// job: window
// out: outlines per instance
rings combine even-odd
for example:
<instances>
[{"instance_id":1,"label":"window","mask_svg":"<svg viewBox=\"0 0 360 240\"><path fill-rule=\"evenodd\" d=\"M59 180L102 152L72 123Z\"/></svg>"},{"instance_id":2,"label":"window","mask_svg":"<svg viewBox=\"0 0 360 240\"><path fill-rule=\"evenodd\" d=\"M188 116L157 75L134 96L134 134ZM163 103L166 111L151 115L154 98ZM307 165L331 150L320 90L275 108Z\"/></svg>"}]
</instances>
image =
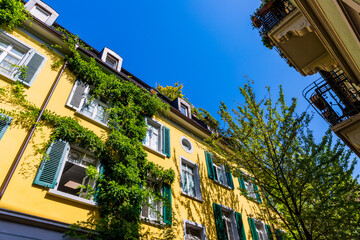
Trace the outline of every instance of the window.
<instances>
[{"instance_id":1,"label":"window","mask_svg":"<svg viewBox=\"0 0 360 240\"><path fill-rule=\"evenodd\" d=\"M195 198L202 201L202 196L201 192L200 183L199 170L198 165L182 157L180 157L181 173L181 186L182 192L188 196Z\"/></svg>"},{"instance_id":2,"label":"window","mask_svg":"<svg viewBox=\"0 0 360 240\"><path fill-rule=\"evenodd\" d=\"M66 105L74 109L78 112L87 117L103 124L107 124L108 120L108 111L107 113L108 106L103 102L98 99L93 99L90 94L91 90L89 86L78 80L77 80L74 85Z\"/></svg>"},{"instance_id":3,"label":"window","mask_svg":"<svg viewBox=\"0 0 360 240\"><path fill-rule=\"evenodd\" d=\"M12 118L4 114L1 114L0 112L0 139L2 138L6 131L8 127L9 127L12 120Z\"/></svg>"},{"instance_id":4,"label":"window","mask_svg":"<svg viewBox=\"0 0 360 240\"><path fill-rule=\"evenodd\" d=\"M160 184L152 182L148 182L147 188L155 192L159 193L160 198L162 196L166 202L164 202L153 196L148 197L146 203L143 203L141 211L141 218L154 222L160 223L161 222L171 225L172 221L171 198L171 187L166 184Z\"/></svg>"},{"instance_id":5,"label":"window","mask_svg":"<svg viewBox=\"0 0 360 240\"><path fill-rule=\"evenodd\" d=\"M187 240L205 240L206 238L206 231L205 226L202 225L188 220L184 219L184 239Z\"/></svg>"},{"instance_id":6,"label":"window","mask_svg":"<svg viewBox=\"0 0 360 240\"><path fill-rule=\"evenodd\" d=\"M117 59L109 54L108 54L106 58L106 59L105 63L109 65L111 67L116 69L118 61Z\"/></svg>"},{"instance_id":7,"label":"window","mask_svg":"<svg viewBox=\"0 0 360 240\"><path fill-rule=\"evenodd\" d=\"M212 155L208 152L205 151L205 156L207 164L209 178L219 183L232 189L234 189L233 181L232 179L232 175L230 171L224 164L220 165L213 163Z\"/></svg>"},{"instance_id":8,"label":"window","mask_svg":"<svg viewBox=\"0 0 360 240\"><path fill-rule=\"evenodd\" d=\"M188 107L183 104L181 104L180 110L182 114L188 117Z\"/></svg>"},{"instance_id":9,"label":"window","mask_svg":"<svg viewBox=\"0 0 360 240\"><path fill-rule=\"evenodd\" d=\"M92 154L80 148L61 140L55 140L50 146L47 151L47 155L41 163L34 181L35 184L50 188L52 193L57 193L66 198L75 200L84 199L83 202L91 203L91 196L88 196L88 192L84 189L80 187L81 185L95 187L96 183L94 179L89 179L89 177L86 173L86 169L91 165L96 167L99 172L100 165L96 158L92 156Z\"/></svg>"},{"instance_id":10,"label":"window","mask_svg":"<svg viewBox=\"0 0 360 240\"><path fill-rule=\"evenodd\" d=\"M193 147L191 143L186 137L182 136L180 139L180 141L181 145L186 152L191 153L193 152Z\"/></svg>"},{"instance_id":11,"label":"window","mask_svg":"<svg viewBox=\"0 0 360 240\"><path fill-rule=\"evenodd\" d=\"M104 63L114 69L118 71L121 71L122 63L123 59L116 53L108 48L105 47L100 53L101 55L99 56Z\"/></svg>"},{"instance_id":12,"label":"window","mask_svg":"<svg viewBox=\"0 0 360 240\"><path fill-rule=\"evenodd\" d=\"M168 157L170 157L170 129L164 126L158 122L150 118L146 118L147 127L147 131L144 141L143 139L143 144L147 147L157 152L161 152L167 156Z\"/></svg>"},{"instance_id":13,"label":"window","mask_svg":"<svg viewBox=\"0 0 360 240\"><path fill-rule=\"evenodd\" d=\"M213 207L215 220L218 239L234 240L235 239L246 240L245 232L241 214L234 211L234 210L224 206L213 203Z\"/></svg>"},{"instance_id":14,"label":"window","mask_svg":"<svg viewBox=\"0 0 360 240\"><path fill-rule=\"evenodd\" d=\"M251 177L241 172L241 176L239 177L239 181L240 187L243 193L243 194L256 200L260 203L262 203L261 196L260 197L258 186L251 181Z\"/></svg>"},{"instance_id":15,"label":"window","mask_svg":"<svg viewBox=\"0 0 360 240\"><path fill-rule=\"evenodd\" d=\"M36 4L32 9L30 12L31 14L43 22L46 22L49 18L51 15L51 13L50 13L38 5Z\"/></svg>"},{"instance_id":16,"label":"window","mask_svg":"<svg viewBox=\"0 0 360 240\"><path fill-rule=\"evenodd\" d=\"M248 218L251 231L251 232L253 239L266 240L268 240L268 237L265 225L264 223L258 220L250 218Z\"/></svg>"},{"instance_id":17,"label":"window","mask_svg":"<svg viewBox=\"0 0 360 240\"><path fill-rule=\"evenodd\" d=\"M47 59L35 51L35 50L28 46L22 43L9 34L5 32L1 32L0 37L0 74L4 75L12 80L20 80L26 85L30 86L33 82L40 70L42 66ZM21 68L27 72L25 77L21 72Z\"/></svg>"}]
</instances>

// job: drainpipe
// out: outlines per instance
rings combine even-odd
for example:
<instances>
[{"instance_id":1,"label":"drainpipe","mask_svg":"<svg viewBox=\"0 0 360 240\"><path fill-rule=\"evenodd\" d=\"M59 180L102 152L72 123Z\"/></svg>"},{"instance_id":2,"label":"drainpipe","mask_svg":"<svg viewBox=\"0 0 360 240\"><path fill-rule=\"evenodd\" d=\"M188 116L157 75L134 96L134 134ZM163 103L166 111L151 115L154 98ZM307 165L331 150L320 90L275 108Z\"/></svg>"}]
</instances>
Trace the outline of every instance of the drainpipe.
<instances>
[{"instance_id":1,"label":"drainpipe","mask_svg":"<svg viewBox=\"0 0 360 240\"><path fill-rule=\"evenodd\" d=\"M5 191L18 165L20 160L24 154L25 150L29 143L40 120L49 102L50 98L51 98L56 87L68 63L68 61L66 60L59 73L54 84L53 85L39 114L36 121L31 130L28 134L25 142L22 146L21 150L18 154L16 159L6 177L5 182L1 185L0 200L4 194Z\"/></svg>"}]
</instances>

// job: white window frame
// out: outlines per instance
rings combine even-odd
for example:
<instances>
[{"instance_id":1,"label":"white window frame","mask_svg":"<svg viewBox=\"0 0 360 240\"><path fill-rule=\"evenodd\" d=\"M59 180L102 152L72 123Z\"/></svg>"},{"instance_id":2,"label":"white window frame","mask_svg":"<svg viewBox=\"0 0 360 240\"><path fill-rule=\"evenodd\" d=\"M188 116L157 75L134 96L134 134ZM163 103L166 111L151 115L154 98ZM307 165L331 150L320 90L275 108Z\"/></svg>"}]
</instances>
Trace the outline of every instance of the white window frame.
<instances>
[{"instance_id":1,"label":"white window frame","mask_svg":"<svg viewBox=\"0 0 360 240\"><path fill-rule=\"evenodd\" d=\"M237 227L237 224L235 216L235 210L226 206L220 204L222 213L222 217L224 221L224 215L227 219L231 220L231 229L234 239L235 240L239 240L239 235ZM224 213L226 213L230 214L230 218L227 218ZM223 226L225 227L225 230L227 230L227 226ZM228 234L226 231L226 233L228 239Z\"/></svg>"},{"instance_id":2,"label":"white window frame","mask_svg":"<svg viewBox=\"0 0 360 240\"><path fill-rule=\"evenodd\" d=\"M14 47L20 48L21 49L25 51L24 55L23 56L16 65L21 67L21 66L25 65L31 60L32 56L36 53L42 56L44 59L42 63L37 70L34 75L33 80L35 79L45 63L47 59L47 58L38 52L33 48L27 44L13 36L5 31L0 29L0 38L1 38L10 43L10 44L6 49L1 46L0 45L0 49L2 52L0 55L0 63L8 54L10 55L14 55L8 52ZM32 81L28 83L17 78L17 74L19 73L18 68L14 67L13 68L8 75L0 72L1 75L12 81L19 81L23 83L23 84L27 86L31 86L33 82L34 81Z\"/></svg>"},{"instance_id":3,"label":"white window frame","mask_svg":"<svg viewBox=\"0 0 360 240\"><path fill-rule=\"evenodd\" d=\"M187 229L190 228L196 231L200 231L201 239L199 240L207 240L206 231L206 227L204 225L200 224L197 223L186 219L183 219L183 223L184 237L185 240L187 239L186 237L187 233Z\"/></svg>"},{"instance_id":4,"label":"white window frame","mask_svg":"<svg viewBox=\"0 0 360 240\"><path fill-rule=\"evenodd\" d=\"M143 216L143 212L141 211L140 215L142 220L148 221L154 223L163 223L163 202L161 201L158 202L158 207L160 211L156 211L156 210L152 208L152 203L151 205L150 201L154 200L150 197L146 200L148 204L148 216ZM158 184L152 181L150 181L147 183L151 185L150 188L154 189L152 190L157 190L155 189L154 188L154 184L155 186L157 185L159 189L161 197L162 195L163 197L163 188L162 184ZM156 217L154 218L151 217L151 211L153 211L156 213Z\"/></svg>"},{"instance_id":5,"label":"white window frame","mask_svg":"<svg viewBox=\"0 0 360 240\"><path fill-rule=\"evenodd\" d=\"M180 155L180 180L181 190L182 194L183 194L192 198L194 198L202 202L203 201L202 196L200 179L199 170L199 165L187 159ZM183 163L188 166L190 166L193 170L194 180L195 196L190 195L184 191L184 188L182 180L183 178L183 169L182 167Z\"/></svg>"},{"instance_id":6,"label":"white window frame","mask_svg":"<svg viewBox=\"0 0 360 240\"><path fill-rule=\"evenodd\" d=\"M49 26L52 26L56 19L58 18L59 14L55 10L45 3L40 0L29 0L24 6L30 13L32 15L37 18L44 23ZM50 16L45 20L46 19L41 19L41 16L38 15L37 12L33 12L34 7L38 7L44 11L50 14Z\"/></svg>"},{"instance_id":7,"label":"white window frame","mask_svg":"<svg viewBox=\"0 0 360 240\"><path fill-rule=\"evenodd\" d=\"M86 87L79 105L81 107L77 108L76 108L70 104L73 97L78 84L85 84L83 83L79 83L82 81L77 80L74 84L74 85L70 94L67 102L66 105L74 109L80 114L85 117L101 124L107 126L109 114L108 113L109 105L95 98L93 99L90 98L90 91L91 89L89 85L86 85ZM83 111L85 104L91 99L95 104L95 109L91 116L85 114ZM105 110L104 122L96 120L95 117L96 119L97 108L100 104Z\"/></svg>"},{"instance_id":8,"label":"white window frame","mask_svg":"<svg viewBox=\"0 0 360 240\"><path fill-rule=\"evenodd\" d=\"M123 59L116 53L110 49L105 47L101 52L101 56L100 57L102 61L103 61L105 65L110 67L120 72L121 71ZM117 66L113 67L107 63L106 62L108 55L109 55L116 60L116 65Z\"/></svg>"},{"instance_id":9,"label":"white window frame","mask_svg":"<svg viewBox=\"0 0 360 240\"><path fill-rule=\"evenodd\" d=\"M266 230L265 223L259 220L255 219L253 219L255 224L256 230L256 232L258 236L259 240L267 240L268 238L267 232ZM261 237L261 236L262 235L264 238ZM259 232L261 234L261 235L260 234L259 236Z\"/></svg>"},{"instance_id":10,"label":"white window frame","mask_svg":"<svg viewBox=\"0 0 360 240\"><path fill-rule=\"evenodd\" d=\"M244 181L244 183L247 193L248 197L250 197L254 199L255 200L257 200L257 196L255 192L254 186L255 185L247 180L250 179L250 176L247 174L246 173L242 172Z\"/></svg>"},{"instance_id":11,"label":"white window frame","mask_svg":"<svg viewBox=\"0 0 360 240\"><path fill-rule=\"evenodd\" d=\"M186 152L191 154L192 153L194 148L193 149L193 145L189 139L184 136L183 135L180 139L180 143L182 147ZM185 140L186 142L187 140L190 145L190 149L188 149L184 146L183 141Z\"/></svg>"},{"instance_id":12,"label":"white window frame","mask_svg":"<svg viewBox=\"0 0 360 240\"><path fill-rule=\"evenodd\" d=\"M227 178L225 166L224 164L218 165L213 162L213 167L215 175L215 181L222 185L227 186L225 187L229 187L229 186ZM222 175L224 180L224 182L221 182L219 179L219 173L218 175L219 171Z\"/></svg>"},{"instance_id":13,"label":"white window frame","mask_svg":"<svg viewBox=\"0 0 360 240\"><path fill-rule=\"evenodd\" d=\"M49 193L60 196L61 197L90 205L98 205L94 201L93 195L90 199L88 199L78 196L60 191L58 188L64 169L66 162L68 162L69 152L70 154L71 149L75 149L77 151L95 158L93 154L94 153L92 153L74 145L70 145L70 147L67 151L60 167L60 170L56 180L56 184L54 188L53 189L49 189ZM98 172L100 172L100 162L101 161L97 160L96 165L95 163ZM76 165L78 165L86 168L86 166L83 166L79 164ZM95 187L96 183L95 181L94 185Z\"/></svg>"},{"instance_id":14,"label":"white window frame","mask_svg":"<svg viewBox=\"0 0 360 240\"><path fill-rule=\"evenodd\" d=\"M145 119L147 127L147 132L145 138L142 145L149 149L161 154L161 155L165 155L161 152L163 152L163 124L162 124L159 122L152 118L147 118ZM159 129L158 140L158 144L157 149L151 147L150 144L151 141L150 140L148 145L146 142L146 138L148 133L148 130L150 126L155 127Z\"/></svg>"}]
</instances>

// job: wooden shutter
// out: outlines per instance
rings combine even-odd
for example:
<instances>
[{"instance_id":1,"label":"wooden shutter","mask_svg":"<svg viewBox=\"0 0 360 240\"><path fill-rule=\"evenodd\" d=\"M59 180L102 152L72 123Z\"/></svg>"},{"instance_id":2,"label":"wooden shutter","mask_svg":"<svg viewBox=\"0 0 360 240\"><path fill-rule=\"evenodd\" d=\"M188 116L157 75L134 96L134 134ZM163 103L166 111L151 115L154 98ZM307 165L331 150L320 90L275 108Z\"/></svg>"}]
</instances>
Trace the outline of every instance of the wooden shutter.
<instances>
[{"instance_id":1,"label":"wooden shutter","mask_svg":"<svg viewBox=\"0 0 360 240\"><path fill-rule=\"evenodd\" d=\"M34 184L40 185L45 187L54 188L56 184L56 182L61 166L66 154L69 149L69 144L61 140L55 140L50 146L47 151L48 159L45 159L45 156L41 163L34 181Z\"/></svg>"},{"instance_id":2,"label":"wooden shutter","mask_svg":"<svg viewBox=\"0 0 360 240\"><path fill-rule=\"evenodd\" d=\"M265 225L268 237L268 240L273 240L272 232L271 231L271 227L270 226L266 224L267 225Z\"/></svg>"},{"instance_id":3,"label":"wooden shutter","mask_svg":"<svg viewBox=\"0 0 360 240\"><path fill-rule=\"evenodd\" d=\"M27 67L27 74L25 79L21 79L24 80L22 81L30 85L33 83L37 76L46 59L41 55L35 51L34 52L30 57L30 60L25 64Z\"/></svg>"},{"instance_id":4,"label":"wooden shutter","mask_svg":"<svg viewBox=\"0 0 360 240\"><path fill-rule=\"evenodd\" d=\"M68 105L76 110L79 110L81 106L80 105L82 100L84 96L85 91L87 87L84 83L78 80L77 80L74 85L70 96L71 96L68 101Z\"/></svg>"},{"instance_id":5,"label":"wooden shutter","mask_svg":"<svg viewBox=\"0 0 360 240\"><path fill-rule=\"evenodd\" d=\"M164 126L163 126L162 130L163 136L163 153L168 157L172 156L171 155L170 140L170 129Z\"/></svg>"},{"instance_id":6,"label":"wooden shutter","mask_svg":"<svg viewBox=\"0 0 360 240\"><path fill-rule=\"evenodd\" d=\"M216 227L218 239L221 240L227 240L227 238L225 228L222 217L222 213L221 206L214 203L213 204L214 215Z\"/></svg>"},{"instance_id":7,"label":"wooden shutter","mask_svg":"<svg viewBox=\"0 0 360 240\"><path fill-rule=\"evenodd\" d=\"M10 124L12 120L12 118L3 114L0 113L0 139L2 138Z\"/></svg>"},{"instance_id":8,"label":"wooden shutter","mask_svg":"<svg viewBox=\"0 0 360 240\"><path fill-rule=\"evenodd\" d=\"M248 219L250 227L253 240L259 240L258 233L257 235L256 227L255 223L253 219L249 217Z\"/></svg>"},{"instance_id":9,"label":"wooden shutter","mask_svg":"<svg viewBox=\"0 0 360 240\"><path fill-rule=\"evenodd\" d=\"M234 189L234 186L231 172L229 167L225 165L226 174L228 186L232 189Z\"/></svg>"},{"instance_id":10,"label":"wooden shutter","mask_svg":"<svg viewBox=\"0 0 360 240\"><path fill-rule=\"evenodd\" d=\"M262 203L261 197L259 191L258 186L255 184L253 184L255 193L256 194L256 198L259 203Z\"/></svg>"},{"instance_id":11,"label":"wooden shutter","mask_svg":"<svg viewBox=\"0 0 360 240\"><path fill-rule=\"evenodd\" d=\"M240 177L238 178L241 192L245 195L246 195L246 188L243 175L241 171L240 173Z\"/></svg>"},{"instance_id":12,"label":"wooden shutter","mask_svg":"<svg viewBox=\"0 0 360 240\"><path fill-rule=\"evenodd\" d=\"M98 181L96 184L94 197L93 199L96 203L98 200L100 189L101 188ZM99 179L101 179L103 174L104 174L104 169L103 165L100 165L99 174Z\"/></svg>"},{"instance_id":13,"label":"wooden shutter","mask_svg":"<svg viewBox=\"0 0 360 240\"><path fill-rule=\"evenodd\" d=\"M205 151L205 155L207 164L208 174L209 178L215 180L215 173L213 165L213 163L211 155L209 152Z\"/></svg>"},{"instance_id":14,"label":"wooden shutter","mask_svg":"<svg viewBox=\"0 0 360 240\"><path fill-rule=\"evenodd\" d=\"M284 235L283 231L282 231L279 229L278 228L275 232L276 238L278 240L283 240L283 233Z\"/></svg>"},{"instance_id":15,"label":"wooden shutter","mask_svg":"<svg viewBox=\"0 0 360 240\"><path fill-rule=\"evenodd\" d=\"M171 186L166 184L164 184L163 187L163 194L165 201L163 204L163 219L164 223L171 225L172 223L172 209L171 204L172 206L171 197Z\"/></svg>"},{"instance_id":16,"label":"wooden shutter","mask_svg":"<svg viewBox=\"0 0 360 240\"><path fill-rule=\"evenodd\" d=\"M242 215L240 213L236 212L235 211L235 216L237 224L237 227L239 235L239 239L242 240L246 240L246 236L244 227L242 219Z\"/></svg>"}]
</instances>

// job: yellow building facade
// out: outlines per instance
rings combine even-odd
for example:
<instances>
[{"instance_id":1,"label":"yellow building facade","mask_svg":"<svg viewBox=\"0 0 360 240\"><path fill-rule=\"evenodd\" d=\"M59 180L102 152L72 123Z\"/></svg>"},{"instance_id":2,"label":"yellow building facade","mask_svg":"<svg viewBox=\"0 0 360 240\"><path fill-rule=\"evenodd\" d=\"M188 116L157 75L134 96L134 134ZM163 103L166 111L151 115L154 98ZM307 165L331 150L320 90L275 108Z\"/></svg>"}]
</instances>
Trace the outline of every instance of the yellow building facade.
<instances>
[{"instance_id":1,"label":"yellow building facade","mask_svg":"<svg viewBox=\"0 0 360 240\"><path fill-rule=\"evenodd\" d=\"M143 143L149 160L167 169L174 169L176 179L169 188L158 191L167 191L171 206L172 218L168 227L164 227L169 219L165 219L165 207L163 203L149 198L149 204L143 206L140 216L142 220L142 232L147 239L164 239L169 230L176 239L255 239L275 239L270 230L274 230L265 219L260 220L261 210L261 197L255 186L241 178L234 177L226 167L218 162L207 151L202 141L212 134L208 127L191 113L191 106L185 101L179 98L172 101L162 97L171 110L165 115L156 115L151 119L147 119L148 131ZM0 181L1 185L0 208L0 239L61 239L71 224L87 220L90 214L97 216L97 204L93 197L86 197L86 192L79 189L79 185L90 184L85 172L88 165L93 165L100 171L100 165L90 151L82 149L74 144L56 141L51 145L44 159L44 154L37 151L44 143L49 142L51 130L44 126L27 127L6 115L6 111L21 110L7 94L3 95L0 104L1 113L0 126L0 151L2 155L0 163ZM63 45L60 33L55 30L55 21L59 14L49 6L38 0L30 0L24 5L34 18L31 24L27 23L21 28L8 32L0 30L0 88L6 91L13 88L13 83L20 80L25 87L26 99L40 109L76 119L80 125L89 129L104 140L108 133L106 107L99 99L88 104L89 88L82 84L66 65L54 69L54 64L67 53L50 48L49 44ZM154 90L121 67L122 60L120 56L107 48L100 52L93 50L82 53L95 58L99 65L121 78L131 75L133 83L148 90ZM27 66L27 76L22 78L17 75L21 66ZM247 189L252 200L243 196L241 189Z\"/></svg>"}]
</instances>

